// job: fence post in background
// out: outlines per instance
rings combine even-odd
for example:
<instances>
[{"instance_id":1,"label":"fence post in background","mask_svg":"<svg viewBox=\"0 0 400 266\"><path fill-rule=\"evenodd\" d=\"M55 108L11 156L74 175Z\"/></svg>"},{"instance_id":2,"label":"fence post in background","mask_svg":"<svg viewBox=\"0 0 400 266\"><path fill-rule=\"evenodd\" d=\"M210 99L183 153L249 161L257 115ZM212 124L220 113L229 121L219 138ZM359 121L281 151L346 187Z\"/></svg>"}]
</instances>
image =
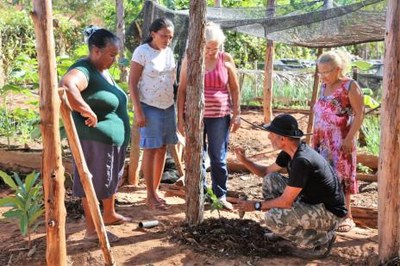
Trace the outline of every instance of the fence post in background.
<instances>
[{"instance_id":1,"label":"fence post in background","mask_svg":"<svg viewBox=\"0 0 400 266\"><path fill-rule=\"evenodd\" d=\"M274 46L274 41L267 39L267 45L265 58L264 77L264 81L263 86L264 88L263 95L264 124L269 124L272 119L272 108L273 86L273 68ZM273 17L275 13L275 0L268 0L268 5L266 13L266 17ZM265 35L267 38L267 30L265 27Z\"/></svg>"},{"instance_id":2,"label":"fence post in background","mask_svg":"<svg viewBox=\"0 0 400 266\"><path fill-rule=\"evenodd\" d=\"M307 129L306 133L310 133L313 131L314 115L313 109L315 104L319 87L320 82L320 78L318 74L318 68L317 63L315 67L314 79L312 96L310 104L309 120L308 122ZM306 143L309 144L310 144L311 136L312 135L307 134L306 137ZM323 50L323 48L318 48L317 53L317 58L322 54Z\"/></svg>"}]
</instances>

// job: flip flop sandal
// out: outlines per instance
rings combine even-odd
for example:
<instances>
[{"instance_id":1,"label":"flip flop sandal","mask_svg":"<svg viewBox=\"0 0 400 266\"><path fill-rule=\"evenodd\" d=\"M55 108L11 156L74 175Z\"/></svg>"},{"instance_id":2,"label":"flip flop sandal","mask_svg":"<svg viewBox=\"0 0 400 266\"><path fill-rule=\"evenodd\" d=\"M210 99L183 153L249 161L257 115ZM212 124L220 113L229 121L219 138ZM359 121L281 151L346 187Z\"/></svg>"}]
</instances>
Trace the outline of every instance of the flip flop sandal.
<instances>
[{"instance_id":1,"label":"flip flop sandal","mask_svg":"<svg viewBox=\"0 0 400 266\"><path fill-rule=\"evenodd\" d=\"M338 227L336 230L338 232L348 232L352 230L355 226L355 225L354 221L350 218L346 218Z\"/></svg>"},{"instance_id":2,"label":"flip flop sandal","mask_svg":"<svg viewBox=\"0 0 400 266\"><path fill-rule=\"evenodd\" d=\"M155 203L157 204L150 203L146 203L146 204L150 209L154 210L158 210L165 211L169 209L169 206L161 203Z\"/></svg>"},{"instance_id":3,"label":"flip flop sandal","mask_svg":"<svg viewBox=\"0 0 400 266\"><path fill-rule=\"evenodd\" d=\"M118 236L114 234L109 231L106 231L107 236L109 243L113 243L118 241L121 239ZM84 240L95 243L98 243L99 241L97 233L96 234L84 237Z\"/></svg>"},{"instance_id":4,"label":"flip flop sandal","mask_svg":"<svg viewBox=\"0 0 400 266\"><path fill-rule=\"evenodd\" d=\"M122 216L122 217L114 221L109 223L105 223L106 226L117 225L121 225L132 221L132 219L131 218Z\"/></svg>"}]
</instances>

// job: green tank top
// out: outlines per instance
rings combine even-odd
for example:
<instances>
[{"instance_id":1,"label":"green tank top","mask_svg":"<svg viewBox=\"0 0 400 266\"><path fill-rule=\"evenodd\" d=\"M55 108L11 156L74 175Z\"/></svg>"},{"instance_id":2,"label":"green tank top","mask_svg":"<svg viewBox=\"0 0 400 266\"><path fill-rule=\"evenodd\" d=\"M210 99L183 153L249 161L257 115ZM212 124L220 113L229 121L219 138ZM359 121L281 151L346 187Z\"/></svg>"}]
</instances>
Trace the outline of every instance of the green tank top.
<instances>
[{"instance_id":1,"label":"green tank top","mask_svg":"<svg viewBox=\"0 0 400 266\"><path fill-rule=\"evenodd\" d=\"M69 70L76 69L82 72L86 77L88 81L88 86L81 94L83 98L96 114L98 119L98 123L96 127L89 127L84 124L85 119L77 112L73 112L72 115L75 123L79 138L83 140L93 140L108 144L114 144L118 146L127 146L130 138L130 130L129 119L127 109L127 105L128 99L126 94L116 83L110 84L92 64L86 59L82 59L73 64Z\"/></svg>"}]
</instances>

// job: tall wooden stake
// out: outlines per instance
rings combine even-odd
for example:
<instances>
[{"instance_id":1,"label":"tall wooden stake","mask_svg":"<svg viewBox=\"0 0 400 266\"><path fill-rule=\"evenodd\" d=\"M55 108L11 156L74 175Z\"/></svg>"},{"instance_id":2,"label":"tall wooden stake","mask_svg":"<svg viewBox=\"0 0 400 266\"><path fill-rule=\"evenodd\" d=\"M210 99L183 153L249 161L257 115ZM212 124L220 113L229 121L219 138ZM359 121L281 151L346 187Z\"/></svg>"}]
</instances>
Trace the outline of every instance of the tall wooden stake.
<instances>
[{"instance_id":1,"label":"tall wooden stake","mask_svg":"<svg viewBox=\"0 0 400 266\"><path fill-rule=\"evenodd\" d=\"M100 245L102 249L105 260L105 265L115 265L115 263L111 253L111 248L108 239L106 235L106 231L100 210L99 205L92 182L92 176L88 169L74 123L72 119L71 110L68 103L66 95L64 90L59 92L62 100L61 105L61 113L71 152L78 170L81 182L84 189L89 208L98 237Z\"/></svg>"},{"instance_id":2,"label":"tall wooden stake","mask_svg":"<svg viewBox=\"0 0 400 266\"><path fill-rule=\"evenodd\" d=\"M272 119L272 109L273 87L273 68L274 46L274 41L267 39L267 45L265 58L264 77L264 81L263 85L264 91L263 95L264 95L263 99L264 119L264 124L270 123ZM268 0L268 6L266 14L267 17L273 17L275 12L275 0Z\"/></svg>"},{"instance_id":3,"label":"tall wooden stake","mask_svg":"<svg viewBox=\"0 0 400 266\"><path fill-rule=\"evenodd\" d=\"M315 104L319 87L320 82L320 78L318 74L318 67L317 65L315 66L314 81L313 85L312 98L310 104L310 110L309 119L306 132L308 133L313 131L314 115L313 109ZM323 50L323 48L318 48L317 53L317 58L322 54ZM310 144L311 135L307 135L306 138L306 143L309 144Z\"/></svg>"},{"instance_id":4,"label":"tall wooden stake","mask_svg":"<svg viewBox=\"0 0 400 266\"><path fill-rule=\"evenodd\" d=\"M65 194L64 181L64 170L62 163L61 146L59 128L59 111L60 103L57 91L57 81L56 62L55 58L52 10L52 4L50 0L33 0L33 11L31 15L33 20L35 29L37 54L39 65L40 95L40 106L41 128L43 143L42 175L44 192L46 237L47 242L46 253L46 257L47 265L67 265L65 231L66 211L64 203Z\"/></svg>"},{"instance_id":5,"label":"tall wooden stake","mask_svg":"<svg viewBox=\"0 0 400 266\"><path fill-rule=\"evenodd\" d=\"M384 59L385 65L383 81L383 93L381 113L381 135L380 150L378 170L378 185L379 189L378 198L378 223L379 257L381 262L386 262L390 259L399 256L400 248L400 208L399 204L400 192L400 163L400 114L399 116L400 107L400 4L399 0L388 0L388 5L386 18L385 53Z\"/></svg>"},{"instance_id":6,"label":"tall wooden stake","mask_svg":"<svg viewBox=\"0 0 400 266\"><path fill-rule=\"evenodd\" d=\"M199 224L203 219L204 205L203 200L204 194L201 179L201 167L202 159L201 155L203 140L203 122L202 124L204 105L204 66L205 28L206 1L202 0L190 1L189 20L189 42L187 51L188 65L188 74L186 101L187 105L185 117L185 121L187 121L186 136L185 162L186 168L185 182L186 186L186 206L187 204L186 214L187 222L192 225Z\"/></svg>"},{"instance_id":7,"label":"tall wooden stake","mask_svg":"<svg viewBox=\"0 0 400 266\"><path fill-rule=\"evenodd\" d=\"M131 132L130 156L128 171L128 183L136 187L138 186L139 181L140 165L141 167L140 160L140 133L139 129L136 124L135 118L134 118L132 127Z\"/></svg>"}]
</instances>

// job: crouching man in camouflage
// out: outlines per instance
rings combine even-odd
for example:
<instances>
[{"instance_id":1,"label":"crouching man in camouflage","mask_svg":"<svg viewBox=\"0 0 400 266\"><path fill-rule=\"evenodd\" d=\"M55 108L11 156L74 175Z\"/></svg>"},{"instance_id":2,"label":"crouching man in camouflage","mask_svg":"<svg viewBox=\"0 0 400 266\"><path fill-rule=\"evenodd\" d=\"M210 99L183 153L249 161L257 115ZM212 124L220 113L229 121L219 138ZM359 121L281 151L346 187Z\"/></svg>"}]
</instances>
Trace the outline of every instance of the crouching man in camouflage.
<instances>
[{"instance_id":1,"label":"crouching man in camouflage","mask_svg":"<svg viewBox=\"0 0 400 266\"><path fill-rule=\"evenodd\" d=\"M273 148L281 150L275 162L268 166L258 165L246 158L244 150L240 148L234 149L238 160L242 163L253 173L264 178L263 187L263 193L264 201L241 201L234 207L240 211L265 211L266 227L273 233L265 235L269 240L283 238L292 244L292 251L293 255L308 259L323 258L329 254L335 239L335 229L348 212L345 207L344 194L335 173L327 161L318 153L300 140L303 135L302 131L298 129L298 124L295 118L287 114L283 114L276 117L269 126L264 127L269 133L268 137L272 144ZM277 172L283 168L287 168L288 179Z\"/></svg>"}]
</instances>

